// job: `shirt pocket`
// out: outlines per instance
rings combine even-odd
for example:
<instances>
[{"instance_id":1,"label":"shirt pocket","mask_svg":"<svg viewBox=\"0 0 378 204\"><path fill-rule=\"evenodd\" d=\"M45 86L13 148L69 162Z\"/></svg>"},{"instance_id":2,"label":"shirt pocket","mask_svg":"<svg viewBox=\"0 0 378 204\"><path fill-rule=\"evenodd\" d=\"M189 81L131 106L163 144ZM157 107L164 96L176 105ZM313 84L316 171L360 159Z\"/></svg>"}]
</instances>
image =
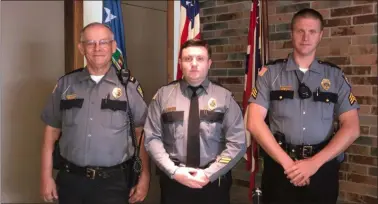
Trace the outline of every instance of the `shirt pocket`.
<instances>
[{"instance_id":1,"label":"shirt pocket","mask_svg":"<svg viewBox=\"0 0 378 204\"><path fill-rule=\"evenodd\" d=\"M127 109L127 102L118 100L102 99L101 105L101 109L102 109L104 115L102 116L101 114L101 121L102 125L106 128L112 129L119 130L127 126L129 119L128 120Z\"/></svg>"},{"instance_id":2,"label":"shirt pocket","mask_svg":"<svg viewBox=\"0 0 378 204\"><path fill-rule=\"evenodd\" d=\"M183 125L184 121L184 111L172 111L170 112L166 112L162 114L162 119L164 128L163 132L164 130L163 140L165 143L172 144L178 139L182 139L184 136L184 129Z\"/></svg>"},{"instance_id":3,"label":"shirt pocket","mask_svg":"<svg viewBox=\"0 0 378 204\"><path fill-rule=\"evenodd\" d=\"M319 92L314 93L314 101L321 102L322 114L322 119L325 120L329 120L333 119L334 113L334 106L337 102L338 98L338 96L336 93L328 92L323 92L317 91Z\"/></svg>"},{"instance_id":4,"label":"shirt pocket","mask_svg":"<svg viewBox=\"0 0 378 204\"><path fill-rule=\"evenodd\" d=\"M280 117L290 117L292 116L293 106L295 105L292 99L294 98L294 91L284 91L280 90L278 91L271 91L270 94L270 98L272 106L273 115Z\"/></svg>"},{"instance_id":5,"label":"shirt pocket","mask_svg":"<svg viewBox=\"0 0 378 204\"><path fill-rule=\"evenodd\" d=\"M205 110L201 110L200 113L200 120L204 122L205 122L207 130L205 136L206 138L210 140L214 140L219 142L221 139L222 133L221 135L223 121L224 119L224 113L222 112L209 111Z\"/></svg>"},{"instance_id":6,"label":"shirt pocket","mask_svg":"<svg viewBox=\"0 0 378 204\"><path fill-rule=\"evenodd\" d=\"M84 100L85 99L72 99L68 100L61 100L60 103L60 109L62 112L62 118L63 126L72 126L77 124L77 117L78 113L82 107Z\"/></svg>"}]
</instances>

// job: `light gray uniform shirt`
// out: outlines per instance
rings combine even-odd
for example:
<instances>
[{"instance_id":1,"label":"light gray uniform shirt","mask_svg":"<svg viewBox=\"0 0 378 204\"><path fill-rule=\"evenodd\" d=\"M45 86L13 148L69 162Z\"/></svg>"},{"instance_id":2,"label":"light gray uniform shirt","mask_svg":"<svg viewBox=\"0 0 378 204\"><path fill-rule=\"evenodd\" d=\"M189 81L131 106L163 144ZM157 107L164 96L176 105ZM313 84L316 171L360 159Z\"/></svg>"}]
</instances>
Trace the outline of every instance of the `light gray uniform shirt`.
<instances>
[{"instance_id":1,"label":"light gray uniform shirt","mask_svg":"<svg viewBox=\"0 0 378 204\"><path fill-rule=\"evenodd\" d=\"M231 92L224 88L206 79L202 84L201 88L196 91L199 96L200 126L200 167L208 167L203 170L212 182L229 171L240 159L245 154L246 146L245 129L241 109L234 99ZM153 98L148 110L148 114L144 128L145 134L145 146L151 157L156 163L158 167L170 176L178 168L175 164L179 163L185 165L186 161L188 114L189 116L190 98L192 92L187 82L182 80L175 81L159 89Z\"/></svg>"},{"instance_id":2,"label":"light gray uniform shirt","mask_svg":"<svg viewBox=\"0 0 378 204\"><path fill-rule=\"evenodd\" d=\"M73 163L80 166L110 166L118 164L128 159L133 155L134 151L130 134L130 123L127 111L131 110L134 122L136 127L143 127L147 113L147 106L143 99L143 93L139 83L131 76L127 86L127 97L125 88L118 79L115 68L111 66L109 70L97 84L91 78L87 68L76 70L60 78L43 111L41 117L45 124L62 130L62 135L59 142L61 154L64 158ZM127 103L131 106L129 110Z\"/></svg>"},{"instance_id":3,"label":"light gray uniform shirt","mask_svg":"<svg viewBox=\"0 0 378 204\"><path fill-rule=\"evenodd\" d=\"M300 71L291 54L287 59L278 60L260 70L255 89L254 87L249 101L260 105L269 110L269 122L272 133L279 131L285 134L286 138L286 142L296 145L305 144L311 145L320 143L330 138L333 134L334 128L333 121L338 118L341 114L350 110L359 108L357 101L351 92L351 87L348 82L341 69L335 65L315 59L306 73ZM312 97L305 99L299 98L298 91L299 83L295 73L296 72L300 81L309 87L312 93Z\"/></svg>"}]
</instances>

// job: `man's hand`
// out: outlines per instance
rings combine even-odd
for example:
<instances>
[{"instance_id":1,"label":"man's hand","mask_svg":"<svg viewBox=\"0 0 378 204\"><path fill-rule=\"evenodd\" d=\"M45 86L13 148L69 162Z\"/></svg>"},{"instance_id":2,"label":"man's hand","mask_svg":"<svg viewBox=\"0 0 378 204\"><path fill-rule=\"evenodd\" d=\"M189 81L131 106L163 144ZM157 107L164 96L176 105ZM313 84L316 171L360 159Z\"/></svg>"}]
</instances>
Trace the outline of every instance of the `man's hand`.
<instances>
[{"instance_id":1,"label":"man's hand","mask_svg":"<svg viewBox=\"0 0 378 204\"><path fill-rule=\"evenodd\" d=\"M145 198L147 195L149 189L150 179L149 175L141 174L140 178L139 179L138 184L131 189L129 195L129 203L133 203L142 202Z\"/></svg>"},{"instance_id":2,"label":"man's hand","mask_svg":"<svg viewBox=\"0 0 378 204\"><path fill-rule=\"evenodd\" d=\"M198 170L193 168L185 167L179 167L176 171L173 177L176 181L182 184L191 188L202 188L202 186L199 182L197 178L196 178L192 175L197 175Z\"/></svg>"},{"instance_id":3,"label":"man's hand","mask_svg":"<svg viewBox=\"0 0 378 204\"><path fill-rule=\"evenodd\" d=\"M291 167L285 170L285 173L290 181L292 183L296 186L303 186L307 181L313 175L317 172L320 167L320 165L310 158L311 159L307 159L296 161L294 165Z\"/></svg>"},{"instance_id":4,"label":"man's hand","mask_svg":"<svg viewBox=\"0 0 378 204\"><path fill-rule=\"evenodd\" d=\"M295 161L291 160L291 161L284 164L283 167L285 172L292 168L295 164L299 163L298 159L297 161ZM307 185L311 184L310 183L310 178L308 178L308 179L301 183L298 183L294 186L298 186L301 187Z\"/></svg>"},{"instance_id":5,"label":"man's hand","mask_svg":"<svg viewBox=\"0 0 378 204\"><path fill-rule=\"evenodd\" d=\"M56 185L54 180L50 175L49 177L41 178L40 194L41 194L42 199L46 202L53 202L53 201L58 199L58 193L57 195Z\"/></svg>"},{"instance_id":6,"label":"man's hand","mask_svg":"<svg viewBox=\"0 0 378 204\"><path fill-rule=\"evenodd\" d=\"M209 182L210 181L208 177L205 175L204 170L200 169L197 169L197 172L191 175L195 177L193 178L202 186L206 186Z\"/></svg>"}]
</instances>

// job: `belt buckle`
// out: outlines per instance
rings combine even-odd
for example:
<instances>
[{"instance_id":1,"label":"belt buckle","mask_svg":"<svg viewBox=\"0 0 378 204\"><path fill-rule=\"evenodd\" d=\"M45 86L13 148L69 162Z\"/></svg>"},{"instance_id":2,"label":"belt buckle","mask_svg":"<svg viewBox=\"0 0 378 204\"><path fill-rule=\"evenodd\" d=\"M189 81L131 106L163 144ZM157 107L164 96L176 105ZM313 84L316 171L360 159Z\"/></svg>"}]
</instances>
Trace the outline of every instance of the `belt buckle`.
<instances>
[{"instance_id":1,"label":"belt buckle","mask_svg":"<svg viewBox=\"0 0 378 204\"><path fill-rule=\"evenodd\" d=\"M96 169L91 168L87 168L86 170L86 174L87 178L94 179L96 174Z\"/></svg>"},{"instance_id":2,"label":"belt buckle","mask_svg":"<svg viewBox=\"0 0 378 204\"><path fill-rule=\"evenodd\" d=\"M297 160L298 158L297 159L297 154L295 150L295 148L289 148L289 156L293 159Z\"/></svg>"},{"instance_id":3,"label":"belt buckle","mask_svg":"<svg viewBox=\"0 0 378 204\"><path fill-rule=\"evenodd\" d=\"M313 151L313 147L309 145L304 145L302 149L302 157L306 159L307 158L311 157Z\"/></svg>"}]
</instances>

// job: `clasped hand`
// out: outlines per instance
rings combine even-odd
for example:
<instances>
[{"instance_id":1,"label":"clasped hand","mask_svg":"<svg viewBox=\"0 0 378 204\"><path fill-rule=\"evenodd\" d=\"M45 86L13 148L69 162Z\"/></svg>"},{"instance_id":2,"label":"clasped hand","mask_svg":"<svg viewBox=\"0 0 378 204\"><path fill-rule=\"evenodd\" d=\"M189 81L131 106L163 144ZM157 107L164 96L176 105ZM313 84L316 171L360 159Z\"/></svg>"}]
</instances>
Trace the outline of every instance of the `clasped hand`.
<instances>
[{"instance_id":1,"label":"clasped hand","mask_svg":"<svg viewBox=\"0 0 378 204\"><path fill-rule=\"evenodd\" d=\"M191 188L201 188L209 183L209 180L202 169L198 169L187 167L179 167L176 171L173 177L176 181L182 184Z\"/></svg>"},{"instance_id":2,"label":"clasped hand","mask_svg":"<svg viewBox=\"0 0 378 204\"><path fill-rule=\"evenodd\" d=\"M310 158L309 159L299 160L294 162L293 165L285 169L285 173L292 184L296 186L302 186L309 185L310 183L310 177L316 173L318 171L319 167L315 161Z\"/></svg>"}]
</instances>

